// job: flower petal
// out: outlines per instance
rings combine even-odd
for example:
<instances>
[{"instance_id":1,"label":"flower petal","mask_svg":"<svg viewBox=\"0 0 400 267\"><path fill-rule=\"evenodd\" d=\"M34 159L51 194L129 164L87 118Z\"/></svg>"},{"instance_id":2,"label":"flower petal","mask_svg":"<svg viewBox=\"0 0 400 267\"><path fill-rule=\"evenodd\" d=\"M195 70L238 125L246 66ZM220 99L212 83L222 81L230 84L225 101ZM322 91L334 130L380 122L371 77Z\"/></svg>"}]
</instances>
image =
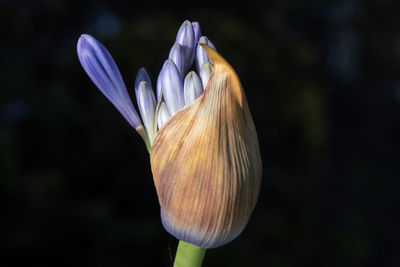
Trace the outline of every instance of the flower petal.
<instances>
[{"instance_id":1,"label":"flower petal","mask_svg":"<svg viewBox=\"0 0 400 267\"><path fill-rule=\"evenodd\" d=\"M175 64L172 60L168 59L165 62L160 73L159 78L159 85L162 92L163 98L165 101L172 116L181 109L184 105L183 89L182 80L179 72Z\"/></svg>"},{"instance_id":2,"label":"flower petal","mask_svg":"<svg viewBox=\"0 0 400 267\"><path fill-rule=\"evenodd\" d=\"M201 78L204 90L205 90L209 80L210 76L212 72L213 67L211 63L207 62L201 66L200 71L199 73Z\"/></svg>"},{"instance_id":3,"label":"flower petal","mask_svg":"<svg viewBox=\"0 0 400 267\"><path fill-rule=\"evenodd\" d=\"M215 51L216 49L214 45L206 36L202 36L199 40L199 44L197 46L196 51L196 55L195 60L196 58L196 64L198 72L200 72L201 68L202 65L207 62L210 63L212 63L211 62L207 54L203 48L200 44L200 43L210 45Z\"/></svg>"},{"instance_id":4,"label":"flower petal","mask_svg":"<svg viewBox=\"0 0 400 267\"><path fill-rule=\"evenodd\" d=\"M135 83L135 89L136 99L138 99L137 90L140 83L140 82L144 81L148 83L148 84L152 89L152 85L151 80L148 73L145 68L140 68L136 76Z\"/></svg>"},{"instance_id":5,"label":"flower petal","mask_svg":"<svg viewBox=\"0 0 400 267\"><path fill-rule=\"evenodd\" d=\"M157 99L157 101L160 97L162 92L161 79L160 80L161 75L160 75L161 73L161 71L157 79L156 93ZM163 97L162 98L163 100Z\"/></svg>"},{"instance_id":6,"label":"flower petal","mask_svg":"<svg viewBox=\"0 0 400 267\"><path fill-rule=\"evenodd\" d=\"M165 102L161 102L158 111L158 117L157 119L158 127L160 130L162 126L169 120L171 116L169 110L168 112L167 104L166 106Z\"/></svg>"},{"instance_id":7,"label":"flower petal","mask_svg":"<svg viewBox=\"0 0 400 267\"><path fill-rule=\"evenodd\" d=\"M85 71L92 81L99 89L119 111L132 127L138 129L142 124L140 119L132 103L118 68L112 57L105 47L93 37L87 34L82 34L77 43L77 51L80 62Z\"/></svg>"},{"instance_id":8,"label":"flower petal","mask_svg":"<svg viewBox=\"0 0 400 267\"><path fill-rule=\"evenodd\" d=\"M192 72L189 72L185 79L184 84L184 93L185 105L189 105L200 96L203 92L202 82L201 81L198 75L194 71L190 71Z\"/></svg>"},{"instance_id":9,"label":"flower petal","mask_svg":"<svg viewBox=\"0 0 400 267\"><path fill-rule=\"evenodd\" d=\"M181 26L178 32L176 39L176 43L178 43L182 46L184 57L184 74L182 75L185 75L191 66L194 60L194 58L196 43L194 31L192 25L189 21L185 21Z\"/></svg>"},{"instance_id":10,"label":"flower petal","mask_svg":"<svg viewBox=\"0 0 400 267\"><path fill-rule=\"evenodd\" d=\"M191 23L193 28L195 39L196 44L198 42L201 35L201 30L199 22L195 21Z\"/></svg>"},{"instance_id":11,"label":"flower petal","mask_svg":"<svg viewBox=\"0 0 400 267\"><path fill-rule=\"evenodd\" d=\"M182 78L184 74L184 58L182 46L178 43L175 43L171 49L169 55L169 59L171 59L175 64Z\"/></svg>"},{"instance_id":12,"label":"flower petal","mask_svg":"<svg viewBox=\"0 0 400 267\"><path fill-rule=\"evenodd\" d=\"M156 101L153 90L150 86L146 81L141 81L138 86L137 93L138 98L137 99L139 110L148 136L151 144L152 144L154 139L156 135L157 129L155 113L156 107Z\"/></svg>"}]
</instances>

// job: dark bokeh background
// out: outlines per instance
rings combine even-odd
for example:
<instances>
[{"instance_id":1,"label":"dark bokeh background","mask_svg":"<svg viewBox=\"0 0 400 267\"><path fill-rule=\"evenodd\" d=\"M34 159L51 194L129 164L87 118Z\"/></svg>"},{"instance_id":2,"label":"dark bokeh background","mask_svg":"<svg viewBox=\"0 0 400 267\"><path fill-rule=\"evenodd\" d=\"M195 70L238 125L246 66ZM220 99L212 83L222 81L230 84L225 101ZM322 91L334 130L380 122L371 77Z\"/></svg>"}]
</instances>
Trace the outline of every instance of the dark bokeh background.
<instances>
[{"instance_id":1,"label":"dark bokeh background","mask_svg":"<svg viewBox=\"0 0 400 267\"><path fill-rule=\"evenodd\" d=\"M169 2L149 2L149 7L115 1L44 1L0 1L1 54L0 59L0 266L18 266L26 262L33 266L170 266L177 242L162 227L159 217L159 207L151 175L148 155L141 139L90 81L79 64L76 53L76 41L81 33L90 33L105 44L116 60L131 93L136 72L142 66L146 67L154 81L166 57L181 23L186 19L200 21L203 31L236 69L243 84L258 132L263 160L263 180L259 202L247 227L239 238L224 247L208 251L203 266L400 266L399 195L400 105L400 4L397 0L365 1L273 0L251 4L247 1L226 5L201 1L196 4L173 5Z\"/></svg>"}]
</instances>

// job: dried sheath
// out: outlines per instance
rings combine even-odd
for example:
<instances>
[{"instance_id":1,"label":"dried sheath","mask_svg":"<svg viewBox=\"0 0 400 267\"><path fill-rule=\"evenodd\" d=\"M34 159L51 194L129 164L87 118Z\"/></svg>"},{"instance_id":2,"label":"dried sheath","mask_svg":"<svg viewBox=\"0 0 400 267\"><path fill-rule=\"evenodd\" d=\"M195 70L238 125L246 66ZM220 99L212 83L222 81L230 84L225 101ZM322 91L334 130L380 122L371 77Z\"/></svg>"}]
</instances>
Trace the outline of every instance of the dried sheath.
<instances>
[{"instance_id":1,"label":"dried sheath","mask_svg":"<svg viewBox=\"0 0 400 267\"><path fill-rule=\"evenodd\" d=\"M163 224L167 231L179 239L206 248L212 248L221 246L235 239L243 230L247 223L257 201L261 179L261 160L256 131L240 81L232 67L214 50L210 46L202 44L214 66L210 79L204 92L197 100L177 113L165 123L155 138L151 154L151 165L155 184L161 208L161 215Z\"/></svg>"}]
</instances>

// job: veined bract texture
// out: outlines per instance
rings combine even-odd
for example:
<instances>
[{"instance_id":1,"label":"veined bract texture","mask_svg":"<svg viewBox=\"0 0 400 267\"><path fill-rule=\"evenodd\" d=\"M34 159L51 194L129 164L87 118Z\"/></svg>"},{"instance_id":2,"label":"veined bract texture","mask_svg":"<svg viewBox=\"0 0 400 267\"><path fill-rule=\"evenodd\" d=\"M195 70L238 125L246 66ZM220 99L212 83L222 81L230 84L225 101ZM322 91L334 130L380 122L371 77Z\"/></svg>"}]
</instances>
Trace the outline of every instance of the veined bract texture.
<instances>
[{"instance_id":1,"label":"veined bract texture","mask_svg":"<svg viewBox=\"0 0 400 267\"><path fill-rule=\"evenodd\" d=\"M214 66L210 78L203 94L192 103L177 113L162 126L154 141L151 154L151 168L161 208L161 215L163 224L167 231L179 239L204 248L213 248L221 246L235 239L243 230L247 223L257 201L260 186L262 166L257 135L255 128L241 84L234 70L226 60L208 45L201 44L207 53Z\"/></svg>"}]
</instances>

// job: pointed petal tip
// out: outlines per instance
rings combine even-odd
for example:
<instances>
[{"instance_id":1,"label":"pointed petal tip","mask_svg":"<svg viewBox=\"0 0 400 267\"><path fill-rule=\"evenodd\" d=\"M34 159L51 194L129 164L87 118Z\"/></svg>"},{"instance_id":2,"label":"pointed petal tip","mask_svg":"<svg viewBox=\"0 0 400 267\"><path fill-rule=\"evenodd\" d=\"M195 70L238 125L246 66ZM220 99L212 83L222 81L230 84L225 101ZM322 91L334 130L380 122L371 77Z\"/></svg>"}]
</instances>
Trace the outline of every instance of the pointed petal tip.
<instances>
[{"instance_id":1,"label":"pointed petal tip","mask_svg":"<svg viewBox=\"0 0 400 267\"><path fill-rule=\"evenodd\" d=\"M83 32L80 36L80 38L84 38L91 37L91 35L84 33Z\"/></svg>"},{"instance_id":2,"label":"pointed petal tip","mask_svg":"<svg viewBox=\"0 0 400 267\"><path fill-rule=\"evenodd\" d=\"M78 53L83 51L81 51L85 43L88 39L93 38L93 37L87 34L81 34L79 38L78 37L77 47Z\"/></svg>"},{"instance_id":3,"label":"pointed petal tip","mask_svg":"<svg viewBox=\"0 0 400 267\"><path fill-rule=\"evenodd\" d=\"M144 68L146 67L142 67L137 71L140 72L146 72L147 73L146 69Z\"/></svg>"},{"instance_id":4,"label":"pointed petal tip","mask_svg":"<svg viewBox=\"0 0 400 267\"><path fill-rule=\"evenodd\" d=\"M143 67L138 70L135 80L135 91L137 90L138 86L141 81L146 81L152 88L152 85L150 77L147 71L144 67Z\"/></svg>"},{"instance_id":5,"label":"pointed petal tip","mask_svg":"<svg viewBox=\"0 0 400 267\"><path fill-rule=\"evenodd\" d=\"M100 44L100 42L92 36L88 34L81 34L78 40L78 45L82 46L86 44L95 45Z\"/></svg>"}]
</instances>

